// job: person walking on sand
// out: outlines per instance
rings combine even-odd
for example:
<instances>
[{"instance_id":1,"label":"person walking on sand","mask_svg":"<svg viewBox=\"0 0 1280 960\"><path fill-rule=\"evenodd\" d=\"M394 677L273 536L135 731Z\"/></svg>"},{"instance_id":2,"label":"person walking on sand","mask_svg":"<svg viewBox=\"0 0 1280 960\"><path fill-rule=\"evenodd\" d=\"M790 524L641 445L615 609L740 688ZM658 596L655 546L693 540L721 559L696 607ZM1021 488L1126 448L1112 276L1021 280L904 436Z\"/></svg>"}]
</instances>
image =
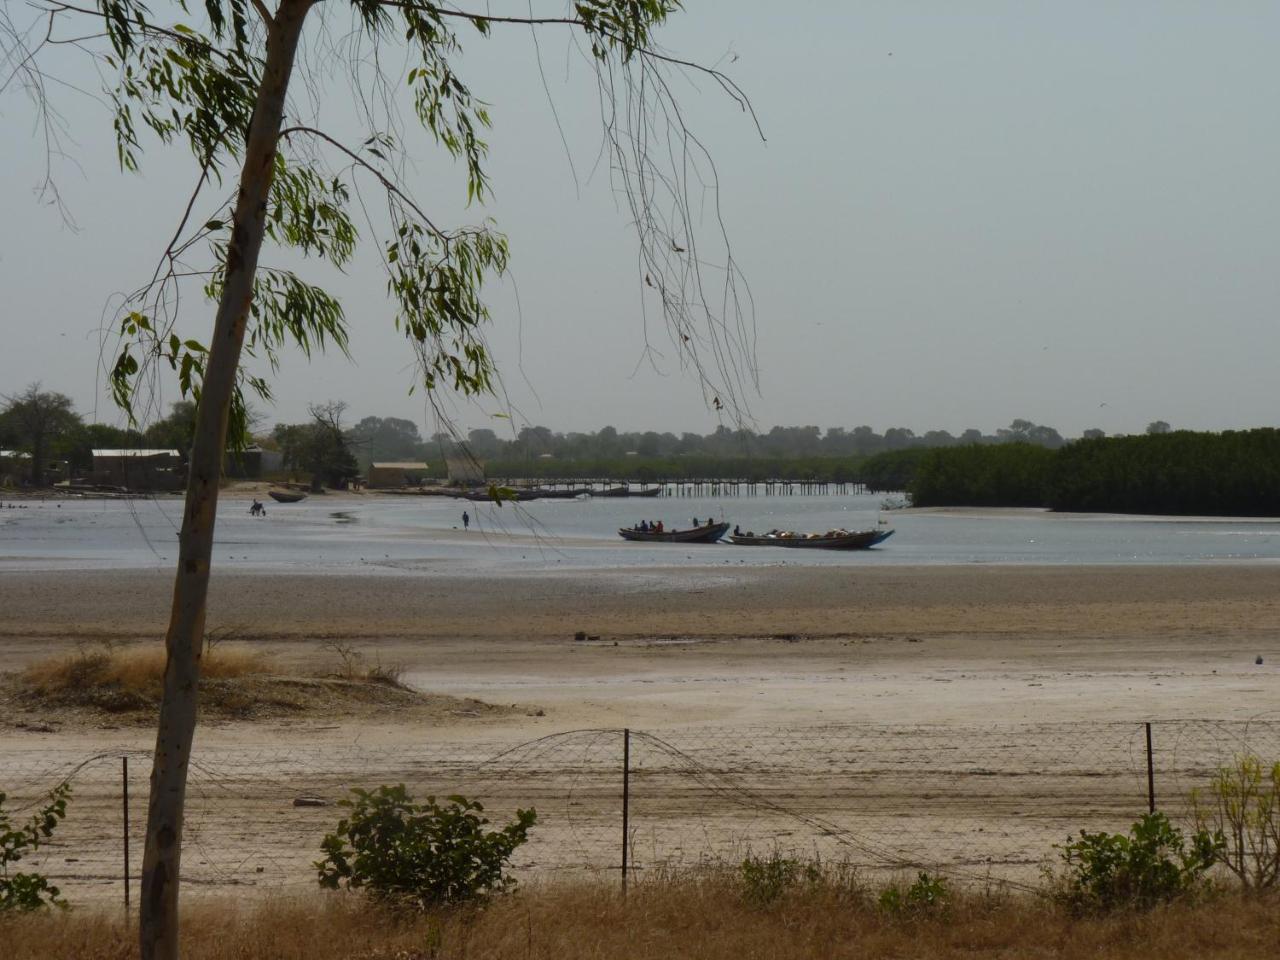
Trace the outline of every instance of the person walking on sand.
<instances>
[{"instance_id":1,"label":"person walking on sand","mask_svg":"<svg viewBox=\"0 0 1280 960\"><path fill-rule=\"evenodd\" d=\"M464 531L469 529L470 518L468 512L464 511L462 515L462 519L464 527Z\"/></svg>"}]
</instances>

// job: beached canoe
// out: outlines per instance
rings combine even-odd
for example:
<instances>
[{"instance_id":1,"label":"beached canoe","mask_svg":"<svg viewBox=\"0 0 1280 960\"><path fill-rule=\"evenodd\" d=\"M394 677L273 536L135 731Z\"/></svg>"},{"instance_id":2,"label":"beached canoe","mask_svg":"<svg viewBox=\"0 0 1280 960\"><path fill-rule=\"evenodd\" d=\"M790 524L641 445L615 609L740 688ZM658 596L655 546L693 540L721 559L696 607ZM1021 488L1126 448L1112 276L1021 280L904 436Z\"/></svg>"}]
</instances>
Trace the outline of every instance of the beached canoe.
<instances>
[{"instance_id":1,"label":"beached canoe","mask_svg":"<svg viewBox=\"0 0 1280 960\"><path fill-rule=\"evenodd\" d=\"M307 498L307 493L292 491L269 490L268 494L271 498L280 503L293 503L302 501Z\"/></svg>"},{"instance_id":2,"label":"beached canoe","mask_svg":"<svg viewBox=\"0 0 1280 960\"><path fill-rule=\"evenodd\" d=\"M760 536L742 535L731 536L730 540L734 545L751 546L772 546L798 548L829 549L867 549L883 542L893 534L893 529L850 532L844 531L834 531L827 534L810 534L806 535L786 534L776 534Z\"/></svg>"},{"instance_id":3,"label":"beached canoe","mask_svg":"<svg viewBox=\"0 0 1280 960\"><path fill-rule=\"evenodd\" d=\"M720 523L711 523L690 529L666 531L661 533L624 528L619 529L619 535L628 541L663 543L712 543L721 539L728 530L730 525L727 521Z\"/></svg>"}]
</instances>

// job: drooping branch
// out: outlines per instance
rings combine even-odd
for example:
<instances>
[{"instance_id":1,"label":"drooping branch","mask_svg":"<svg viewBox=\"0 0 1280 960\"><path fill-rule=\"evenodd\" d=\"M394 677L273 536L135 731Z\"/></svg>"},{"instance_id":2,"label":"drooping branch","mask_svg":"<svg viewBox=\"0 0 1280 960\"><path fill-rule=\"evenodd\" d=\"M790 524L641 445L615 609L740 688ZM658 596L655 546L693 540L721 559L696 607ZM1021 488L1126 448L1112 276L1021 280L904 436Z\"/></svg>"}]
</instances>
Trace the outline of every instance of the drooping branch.
<instances>
[{"instance_id":1,"label":"drooping branch","mask_svg":"<svg viewBox=\"0 0 1280 960\"><path fill-rule=\"evenodd\" d=\"M564 17L506 15L417 0L350 0L374 42L366 61L379 81L383 76L377 38L389 33L394 13L406 19L410 48L420 52L423 63L408 72L419 119L451 153L466 160L470 196L483 198L489 189L482 163L486 149L475 130L489 122L485 106L459 81L447 55L461 50L446 22L469 23L483 34L500 26L564 28L584 37L583 56L594 64L602 97L602 119L614 182L640 238L637 265L641 291L655 295L678 355L700 379L714 408L733 407L754 383L752 333L742 307L750 301L719 213L717 176L708 150L686 125L666 70L708 76L759 124L741 88L720 70L662 51L653 42L653 28L680 5L674 0L637 5L614 0L579 0ZM202 228L181 240L205 184L218 167L212 156L221 149L236 155L249 107L232 91L253 86L261 62L243 17L251 5L266 24L263 0L210 0L221 11L213 34L204 37L186 27L157 25L139 0L102 0L98 10L61 0L48 0L49 12L91 15L105 22L116 49L124 48L158 78L145 87L132 80L131 98L142 105L141 119L165 140L181 133L191 140L202 165L202 174L147 290L170 315L179 295L173 279L202 272L181 258L202 238L213 236L215 256L223 247L216 230ZM324 132L318 123L293 123L282 134L283 141L303 135L343 155L354 170L372 177L391 202L446 245L487 235L488 230L451 232L439 226L405 186L404 172L390 172L387 158L376 150L354 149ZM171 83L180 102L187 98L186 80L169 65L172 51L199 73L194 92L226 82L227 104L243 103L228 131L209 129L198 101L190 114L168 116L159 109ZM723 240L724 259L703 254L698 241L699 221L708 208ZM116 100L122 162L131 167L136 143L128 102ZM712 269L724 272L716 294L703 283ZM390 118L396 85L388 82L382 92ZM442 292L432 273L423 273L426 294ZM645 355L659 358L646 335ZM171 322L152 331L167 334ZM386 153L404 158L397 146ZM157 95L156 110L146 104Z\"/></svg>"},{"instance_id":2,"label":"drooping branch","mask_svg":"<svg viewBox=\"0 0 1280 960\"><path fill-rule=\"evenodd\" d=\"M451 235L438 227L413 199L384 173L353 150L332 136L316 128L303 125L294 125L285 128L280 132L281 139L289 139L292 135L302 133L325 142L349 158L353 164L371 174L387 192L400 200L443 242L447 243Z\"/></svg>"},{"instance_id":3,"label":"drooping branch","mask_svg":"<svg viewBox=\"0 0 1280 960\"><path fill-rule=\"evenodd\" d=\"M549 26L566 27L587 32L624 48L626 59L635 56L689 70L711 77L750 117L761 140L765 139L763 128L748 96L735 81L719 69L668 54L648 45L649 33L646 29L633 36L627 36L603 26L598 19L586 19L580 16L543 17L493 14L470 11L412 0L356 0L358 7L384 7L425 12L443 18L460 19L471 23L484 31L491 25L507 25L527 27Z\"/></svg>"}]
</instances>

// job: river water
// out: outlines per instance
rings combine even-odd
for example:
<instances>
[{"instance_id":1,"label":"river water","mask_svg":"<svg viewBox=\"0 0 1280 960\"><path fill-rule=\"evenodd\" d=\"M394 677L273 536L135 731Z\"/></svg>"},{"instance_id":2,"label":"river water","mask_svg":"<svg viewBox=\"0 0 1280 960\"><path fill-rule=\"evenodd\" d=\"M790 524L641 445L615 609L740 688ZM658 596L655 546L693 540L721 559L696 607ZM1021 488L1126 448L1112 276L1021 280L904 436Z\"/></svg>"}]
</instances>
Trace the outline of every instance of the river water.
<instances>
[{"instance_id":1,"label":"river water","mask_svg":"<svg viewBox=\"0 0 1280 960\"><path fill-rule=\"evenodd\" d=\"M247 500L222 500L214 560L218 567L305 572L393 574L490 572L702 565L1087 564L1272 563L1280 560L1280 521L1268 519L1203 519L1053 514L1022 510L973 512L879 511L882 498L874 495L552 500L500 506L439 498L319 495L289 506L268 501L266 518L250 518ZM115 501L28 501L20 508L0 507L0 570L166 568L174 562L182 508L179 499ZM615 530L643 519L664 521L668 528L687 526L695 516L724 518L759 533L773 528L812 531L870 529L883 519L896 533L874 551L841 552L735 547L731 545L651 545L622 542ZM473 517L470 531L463 531L460 517L465 509Z\"/></svg>"}]
</instances>

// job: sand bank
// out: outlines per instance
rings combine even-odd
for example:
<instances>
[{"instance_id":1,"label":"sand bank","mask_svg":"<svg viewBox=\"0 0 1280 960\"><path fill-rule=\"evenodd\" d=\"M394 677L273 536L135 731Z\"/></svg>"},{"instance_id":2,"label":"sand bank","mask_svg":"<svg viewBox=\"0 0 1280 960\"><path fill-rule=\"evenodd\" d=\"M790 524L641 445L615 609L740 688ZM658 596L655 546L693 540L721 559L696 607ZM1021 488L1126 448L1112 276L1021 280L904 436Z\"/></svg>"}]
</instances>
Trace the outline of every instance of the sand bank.
<instances>
[{"instance_id":1,"label":"sand bank","mask_svg":"<svg viewBox=\"0 0 1280 960\"><path fill-rule=\"evenodd\" d=\"M342 639L404 666L411 680L432 691L547 708L545 719L520 718L521 728L627 724L1010 721L1188 716L1238 719L1280 710L1280 567L1223 565L1198 567L965 567L603 571L569 576L555 573L474 577L363 577L215 574L211 599L210 627L304 662L323 656L326 642ZM171 590L167 573L127 571L0 575L0 668L14 669L30 659L90 639L155 640L161 635ZM575 641L578 630L598 640Z\"/></svg>"}]
</instances>

